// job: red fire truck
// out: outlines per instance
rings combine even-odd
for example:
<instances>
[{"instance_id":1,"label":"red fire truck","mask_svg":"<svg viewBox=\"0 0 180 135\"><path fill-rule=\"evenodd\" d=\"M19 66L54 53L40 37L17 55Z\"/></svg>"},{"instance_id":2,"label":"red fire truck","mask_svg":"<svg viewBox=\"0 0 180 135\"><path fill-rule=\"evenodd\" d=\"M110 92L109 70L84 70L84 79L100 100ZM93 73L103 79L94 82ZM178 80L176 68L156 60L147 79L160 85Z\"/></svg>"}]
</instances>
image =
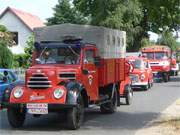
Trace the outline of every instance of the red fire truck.
<instances>
[{"instance_id":1,"label":"red fire truck","mask_svg":"<svg viewBox=\"0 0 180 135\"><path fill-rule=\"evenodd\" d=\"M102 113L112 113L116 111L117 106L120 106L120 98L125 98L127 105L131 104L133 93L130 86L130 79L129 75L130 69L130 64L126 62L125 58L126 46L126 33L123 31L114 30L102 27L84 25L64 24L45 27L35 29L35 35L36 39L35 48L33 55L33 59L32 66L27 70L25 80L25 86L18 86L14 88L11 94L7 112L9 122L12 127L21 127L25 121L26 113L32 114L34 116L38 116L52 112L64 111L67 117L67 128L71 129L75 129L79 128L83 120L84 114L84 109L93 105L99 105Z\"/></svg>"},{"instance_id":2,"label":"red fire truck","mask_svg":"<svg viewBox=\"0 0 180 135\"><path fill-rule=\"evenodd\" d=\"M142 55L148 58L150 62L150 65L153 71L154 78L159 80L160 79L164 81L165 82L169 81L170 77L171 63L171 49L169 47L160 45L153 45L151 46L150 46L142 48L141 53L142 51Z\"/></svg>"}]
</instances>

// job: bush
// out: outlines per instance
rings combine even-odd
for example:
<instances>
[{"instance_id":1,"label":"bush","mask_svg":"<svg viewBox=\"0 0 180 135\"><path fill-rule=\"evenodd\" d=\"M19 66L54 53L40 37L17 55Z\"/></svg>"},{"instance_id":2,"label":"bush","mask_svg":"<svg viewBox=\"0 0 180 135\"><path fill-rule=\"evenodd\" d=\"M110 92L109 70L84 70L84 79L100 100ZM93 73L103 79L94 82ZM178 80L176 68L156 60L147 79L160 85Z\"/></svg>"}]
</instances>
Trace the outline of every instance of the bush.
<instances>
[{"instance_id":1,"label":"bush","mask_svg":"<svg viewBox=\"0 0 180 135\"><path fill-rule=\"evenodd\" d=\"M2 41L0 41L0 68L12 68L13 62L13 54L12 53Z\"/></svg>"}]
</instances>

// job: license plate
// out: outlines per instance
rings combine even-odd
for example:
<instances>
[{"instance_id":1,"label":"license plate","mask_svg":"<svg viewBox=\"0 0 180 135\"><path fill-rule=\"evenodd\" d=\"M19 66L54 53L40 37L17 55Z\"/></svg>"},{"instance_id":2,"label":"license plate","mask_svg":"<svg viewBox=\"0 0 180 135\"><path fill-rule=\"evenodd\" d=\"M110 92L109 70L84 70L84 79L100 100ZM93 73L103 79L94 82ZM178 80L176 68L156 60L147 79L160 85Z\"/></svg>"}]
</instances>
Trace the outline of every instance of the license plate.
<instances>
[{"instance_id":1,"label":"license plate","mask_svg":"<svg viewBox=\"0 0 180 135\"><path fill-rule=\"evenodd\" d=\"M44 103L31 103L27 104L26 108L27 106L27 112L30 114L48 114L48 104Z\"/></svg>"}]
</instances>

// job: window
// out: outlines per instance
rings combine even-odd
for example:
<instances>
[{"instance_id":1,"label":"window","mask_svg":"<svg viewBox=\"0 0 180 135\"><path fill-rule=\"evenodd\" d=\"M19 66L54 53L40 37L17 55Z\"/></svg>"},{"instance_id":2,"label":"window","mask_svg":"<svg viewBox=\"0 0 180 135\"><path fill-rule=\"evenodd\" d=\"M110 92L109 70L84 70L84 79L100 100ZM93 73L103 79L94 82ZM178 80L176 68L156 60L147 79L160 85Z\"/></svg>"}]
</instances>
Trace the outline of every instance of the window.
<instances>
[{"instance_id":1,"label":"window","mask_svg":"<svg viewBox=\"0 0 180 135\"><path fill-rule=\"evenodd\" d=\"M118 46L121 46L121 42L120 37L117 37L118 42Z\"/></svg>"},{"instance_id":2,"label":"window","mask_svg":"<svg viewBox=\"0 0 180 135\"><path fill-rule=\"evenodd\" d=\"M121 44L124 48L125 42L124 38L123 37L122 40L122 44Z\"/></svg>"},{"instance_id":3,"label":"window","mask_svg":"<svg viewBox=\"0 0 180 135\"><path fill-rule=\"evenodd\" d=\"M11 32L13 35L13 39L17 45L18 43L18 32Z\"/></svg>"},{"instance_id":4,"label":"window","mask_svg":"<svg viewBox=\"0 0 180 135\"><path fill-rule=\"evenodd\" d=\"M94 50L88 50L85 52L85 56L84 63L94 63Z\"/></svg>"},{"instance_id":5,"label":"window","mask_svg":"<svg viewBox=\"0 0 180 135\"><path fill-rule=\"evenodd\" d=\"M113 45L115 45L116 41L116 39L114 35L113 37Z\"/></svg>"},{"instance_id":6,"label":"window","mask_svg":"<svg viewBox=\"0 0 180 135\"><path fill-rule=\"evenodd\" d=\"M110 35L107 35L107 45L110 45Z\"/></svg>"}]
</instances>

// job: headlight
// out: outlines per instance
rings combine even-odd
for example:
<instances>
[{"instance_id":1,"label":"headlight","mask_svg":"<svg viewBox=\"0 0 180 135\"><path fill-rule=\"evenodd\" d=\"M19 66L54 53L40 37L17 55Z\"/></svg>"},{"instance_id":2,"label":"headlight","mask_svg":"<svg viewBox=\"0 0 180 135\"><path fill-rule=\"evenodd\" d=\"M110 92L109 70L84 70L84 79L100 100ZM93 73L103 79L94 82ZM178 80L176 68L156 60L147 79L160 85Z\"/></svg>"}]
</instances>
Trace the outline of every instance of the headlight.
<instances>
[{"instance_id":1,"label":"headlight","mask_svg":"<svg viewBox=\"0 0 180 135\"><path fill-rule=\"evenodd\" d=\"M22 97L24 91L23 91L22 87L17 87L14 92L15 93L13 93L15 98L19 98Z\"/></svg>"},{"instance_id":2,"label":"headlight","mask_svg":"<svg viewBox=\"0 0 180 135\"><path fill-rule=\"evenodd\" d=\"M161 61L160 64L162 66L168 66L170 64L169 61Z\"/></svg>"},{"instance_id":3,"label":"headlight","mask_svg":"<svg viewBox=\"0 0 180 135\"><path fill-rule=\"evenodd\" d=\"M141 74L140 79L143 80L145 79L145 74Z\"/></svg>"},{"instance_id":4,"label":"headlight","mask_svg":"<svg viewBox=\"0 0 180 135\"><path fill-rule=\"evenodd\" d=\"M64 94L64 90L60 89L56 89L54 92L54 96L56 99L60 99Z\"/></svg>"}]
</instances>

